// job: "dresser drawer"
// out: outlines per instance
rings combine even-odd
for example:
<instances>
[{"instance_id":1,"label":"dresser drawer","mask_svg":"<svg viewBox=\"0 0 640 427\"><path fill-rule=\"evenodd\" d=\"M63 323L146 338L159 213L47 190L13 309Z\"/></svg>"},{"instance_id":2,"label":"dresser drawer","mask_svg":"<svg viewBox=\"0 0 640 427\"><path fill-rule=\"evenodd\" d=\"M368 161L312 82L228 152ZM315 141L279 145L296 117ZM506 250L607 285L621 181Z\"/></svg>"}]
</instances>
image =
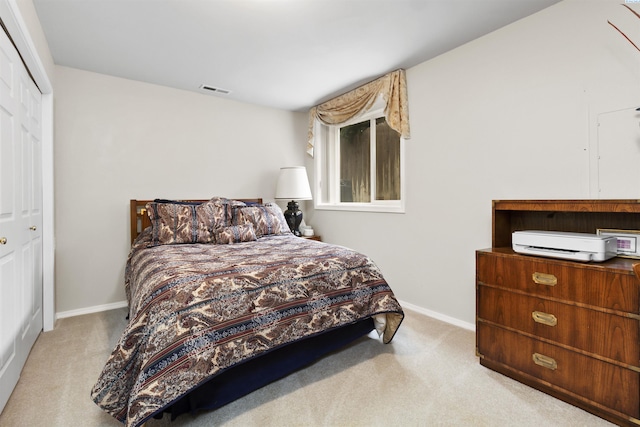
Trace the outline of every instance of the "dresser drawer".
<instances>
[{"instance_id":1,"label":"dresser drawer","mask_svg":"<svg viewBox=\"0 0 640 427\"><path fill-rule=\"evenodd\" d=\"M640 289L638 281L633 272L615 271L594 267L590 264L573 263L530 257L478 251L476 258L476 272L478 281L487 284L510 288L536 295L632 313L639 313Z\"/></svg>"},{"instance_id":2,"label":"dresser drawer","mask_svg":"<svg viewBox=\"0 0 640 427\"><path fill-rule=\"evenodd\" d=\"M640 366L639 320L610 314L559 302L552 301L487 286L480 285L477 290L479 301L477 314L478 318L521 331L571 347L625 363L634 366Z\"/></svg>"},{"instance_id":3,"label":"dresser drawer","mask_svg":"<svg viewBox=\"0 0 640 427\"><path fill-rule=\"evenodd\" d=\"M593 402L638 419L640 414L639 390L640 384L638 372L608 363L515 333L501 328L479 323L477 338L478 351L481 357L501 364L516 374L526 374L528 381L538 381L542 384L549 383L555 390L568 393L588 403Z\"/></svg>"}]
</instances>

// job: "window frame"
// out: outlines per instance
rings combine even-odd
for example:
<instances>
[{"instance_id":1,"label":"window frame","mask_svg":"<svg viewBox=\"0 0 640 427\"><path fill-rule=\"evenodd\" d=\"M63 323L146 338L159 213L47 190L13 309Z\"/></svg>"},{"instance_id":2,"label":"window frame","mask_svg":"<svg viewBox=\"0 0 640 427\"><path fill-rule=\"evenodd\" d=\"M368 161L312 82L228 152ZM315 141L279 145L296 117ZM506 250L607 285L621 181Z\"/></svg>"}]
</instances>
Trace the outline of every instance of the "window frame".
<instances>
[{"instance_id":1,"label":"window frame","mask_svg":"<svg viewBox=\"0 0 640 427\"><path fill-rule=\"evenodd\" d=\"M405 157L405 139L400 135L400 200L376 200L376 175L375 171L376 165L376 146L375 139L370 143L371 197L371 202L340 202L340 156L339 141L341 128L366 121L373 121L372 134L375 135L375 120L381 117L385 117L383 107L373 109L366 113L339 125L330 125L316 124L316 143L314 161L314 185L315 189L314 208L320 210L355 211L389 213L405 213L405 204L406 194L405 189L406 175L405 170L406 166ZM322 188L326 184L328 188Z\"/></svg>"}]
</instances>

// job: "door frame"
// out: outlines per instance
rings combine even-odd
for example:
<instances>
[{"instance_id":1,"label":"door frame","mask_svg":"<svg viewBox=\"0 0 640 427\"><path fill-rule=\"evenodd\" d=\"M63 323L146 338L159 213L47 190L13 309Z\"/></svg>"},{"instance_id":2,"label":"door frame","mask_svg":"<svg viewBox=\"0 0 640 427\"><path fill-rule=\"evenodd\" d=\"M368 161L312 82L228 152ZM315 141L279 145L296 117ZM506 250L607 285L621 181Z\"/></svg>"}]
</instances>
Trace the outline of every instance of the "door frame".
<instances>
[{"instance_id":1,"label":"door frame","mask_svg":"<svg viewBox=\"0 0 640 427\"><path fill-rule=\"evenodd\" d=\"M53 112L53 87L31 37L26 24L15 0L0 0L0 16L19 52L42 94L42 167L43 221L43 252L42 256L43 268L43 330L48 331L54 328L56 315L55 308L55 254L54 211L54 166L53 145L54 141Z\"/></svg>"}]
</instances>

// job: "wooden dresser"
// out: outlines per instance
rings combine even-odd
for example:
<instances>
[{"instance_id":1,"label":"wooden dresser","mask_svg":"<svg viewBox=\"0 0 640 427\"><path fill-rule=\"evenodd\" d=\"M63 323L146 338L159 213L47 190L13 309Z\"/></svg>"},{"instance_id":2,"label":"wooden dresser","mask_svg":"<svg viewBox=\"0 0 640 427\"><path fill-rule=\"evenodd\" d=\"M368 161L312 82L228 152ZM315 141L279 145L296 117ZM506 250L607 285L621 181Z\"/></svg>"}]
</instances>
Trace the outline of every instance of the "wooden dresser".
<instances>
[{"instance_id":1,"label":"wooden dresser","mask_svg":"<svg viewBox=\"0 0 640 427\"><path fill-rule=\"evenodd\" d=\"M598 228L640 230L640 200L524 200L520 201L493 201L492 248L476 251L476 347L482 365L572 404L617 424L640 426L640 281L632 269L640 260L617 257L602 263L584 263L516 254L511 248L511 232L519 230L547 230L595 233Z\"/></svg>"}]
</instances>

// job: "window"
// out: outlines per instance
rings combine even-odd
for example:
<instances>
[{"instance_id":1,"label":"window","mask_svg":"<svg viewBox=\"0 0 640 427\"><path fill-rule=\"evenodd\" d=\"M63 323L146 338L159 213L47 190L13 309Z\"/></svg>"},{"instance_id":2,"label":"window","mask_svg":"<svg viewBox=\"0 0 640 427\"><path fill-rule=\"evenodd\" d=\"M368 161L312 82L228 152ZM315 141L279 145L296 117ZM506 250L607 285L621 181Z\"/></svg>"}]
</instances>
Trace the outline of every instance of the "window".
<instances>
[{"instance_id":1,"label":"window","mask_svg":"<svg viewBox=\"0 0 640 427\"><path fill-rule=\"evenodd\" d=\"M317 195L315 205L316 209L325 209L388 212L404 212L404 141L400 134L389 126L381 109L377 110L345 124L331 126L321 125L319 143L316 147L316 191Z\"/></svg>"}]
</instances>

